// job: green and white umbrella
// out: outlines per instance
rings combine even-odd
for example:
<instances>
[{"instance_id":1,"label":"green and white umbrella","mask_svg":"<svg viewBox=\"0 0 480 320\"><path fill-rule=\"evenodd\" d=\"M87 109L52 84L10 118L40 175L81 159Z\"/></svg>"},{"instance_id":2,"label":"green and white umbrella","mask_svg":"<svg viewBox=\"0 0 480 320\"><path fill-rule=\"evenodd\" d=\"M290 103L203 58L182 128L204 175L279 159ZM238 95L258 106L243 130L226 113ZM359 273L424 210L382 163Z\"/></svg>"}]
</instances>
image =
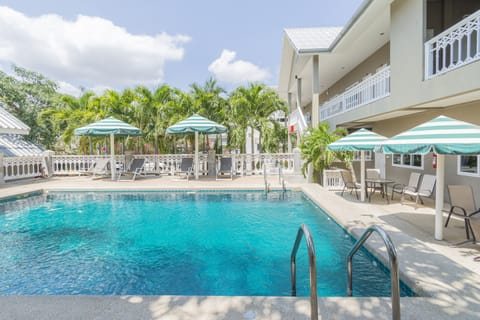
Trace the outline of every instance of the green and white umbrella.
<instances>
[{"instance_id":1,"label":"green and white umbrella","mask_svg":"<svg viewBox=\"0 0 480 320\"><path fill-rule=\"evenodd\" d=\"M196 114L195 114L190 117L175 124L167 128L166 133L171 134L182 134L195 133L195 179L198 179L199 164L198 145L198 133L210 134L223 133L227 132L227 128L224 126L201 116Z\"/></svg>"},{"instance_id":2,"label":"green and white umbrella","mask_svg":"<svg viewBox=\"0 0 480 320\"><path fill-rule=\"evenodd\" d=\"M380 144L388 138L366 129L362 128L328 145L327 149L334 151L361 151L361 201L365 201L366 190L365 189L365 151L371 151L379 147Z\"/></svg>"},{"instance_id":3,"label":"green and white umbrella","mask_svg":"<svg viewBox=\"0 0 480 320\"><path fill-rule=\"evenodd\" d=\"M444 155L447 154L459 155L464 154L480 154L480 126L450 118L445 116L440 116L399 134L383 142L381 148L384 153L411 154L425 154L432 152L437 153L436 186L435 211L435 237L438 241L443 239L443 217L442 213L444 196Z\"/></svg>"},{"instance_id":4,"label":"green and white umbrella","mask_svg":"<svg viewBox=\"0 0 480 320\"><path fill-rule=\"evenodd\" d=\"M110 135L111 161L111 172L112 180L115 180L115 172L114 167L115 163L114 146L114 135L120 136L139 135L143 134L141 130L124 122L113 117L109 117L102 120L74 130L74 135L85 136L103 136Z\"/></svg>"}]
</instances>

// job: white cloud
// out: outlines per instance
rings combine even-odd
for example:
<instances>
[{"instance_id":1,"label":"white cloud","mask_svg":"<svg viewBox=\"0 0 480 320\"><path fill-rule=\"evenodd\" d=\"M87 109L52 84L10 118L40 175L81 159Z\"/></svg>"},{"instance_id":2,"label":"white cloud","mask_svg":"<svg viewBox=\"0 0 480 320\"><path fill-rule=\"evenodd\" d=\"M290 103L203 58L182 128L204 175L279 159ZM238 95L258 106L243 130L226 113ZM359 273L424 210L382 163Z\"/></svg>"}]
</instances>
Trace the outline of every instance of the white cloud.
<instances>
[{"instance_id":1,"label":"white cloud","mask_svg":"<svg viewBox=\"0 0 480 320\"><path fill-rule=\"evenodd\" d=\"M163 81L165 63L169 61L178 61L183 59L184 53L183 45L191 40L188 36L163 33L154 36L144 35L135 35L105 19L97 17L79 15L74 21L68 21L59 15L50 14L37 17L30 17L4 6L0 6L0 61L8 62L17 64L28 69L34 70L54 79L89 86L117 87L142 84L147 85L156 84Z\"/></svg>"},{"instance_id":2,"label":"white cloud","mask_svg":"<svg viewBox=\"0 0 480 320\"><path fill-rule=\"evenodd\" d=\"M219 58L214 61L209 65L208 70L214 74L219 81L229 83L235 84L251 82L259 82L267 80L270 76L268 70L259 67L251 62L240 60L235 60L236 56L236 52L224 49Z\"/></svg>"},{"instance_id":3,"label":"white cloud","mask_svg":"<svg viewBox=\"0 0 480 320\"><path fill-rule=\"evenodd\" d=\"M69 83L62 81L57 81L58 89L56 90L60 93L67 94L77 97L81 96L82 92L83 91L79 88Z\"/></svg>"}]
</instances>

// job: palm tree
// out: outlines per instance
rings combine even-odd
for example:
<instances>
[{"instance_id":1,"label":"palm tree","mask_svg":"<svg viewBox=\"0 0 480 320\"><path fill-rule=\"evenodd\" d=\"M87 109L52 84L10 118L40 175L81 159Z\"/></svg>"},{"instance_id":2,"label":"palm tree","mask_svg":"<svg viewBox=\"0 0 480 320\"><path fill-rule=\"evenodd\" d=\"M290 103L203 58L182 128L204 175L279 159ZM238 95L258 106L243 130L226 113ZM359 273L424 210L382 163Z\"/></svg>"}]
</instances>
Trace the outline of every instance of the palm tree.
<instances>
[{"instance_id":1,"label":"palm tree","mask_svg":"<svg viewBox=\"0 0 480 320\"><path fill-rule=\"evenodd\" d=\"M226 91L218 85L215 79L210 78L201 86L194 83L189 87L191 88L190 95L192 99L194 113L198 114L218 123L222 124L226 124L226 110L227 100L222 95L226 95ZM205 145L208 144L208 136L205 136Z\"/></svg>"},{"instance_id":2,"label":"palm tree","mask_svg":"<svg viewBox=\"0 0 480 320\"><path fill-rule=\"evenodd\" d=\"M249 127L260 132L260 139L261 153L265 148L261 140L267 141L268 150L272 146L272 142L279 133L285 131L284 135L286 138L286 129L280 127L276 121L271 117L274 112L279 111L287 112L287 108L286 104L278 95L274 90L263 84L249 84L248 87L238 87L230 96L229 102L231 107L230 120L233 125L234 132L232 137L238 140L231 141L243 150L243 145L239 144L246 141L246 129ZM252 150L254 150L254 136L252 132L251 140ZM278 150L278 143L275 149ZM239 137L243 134L243 138Z\"/></svg>"},{"instance_id":3,"label":"palm tree","mask_svg":"<svg viewBox=\"0 0 480 320\"><path fill-rule=\"evenodd\" d=\"M330 127L328 122L321 122L317 128L309 128L306 134L302 138L300 145L300 149L302 154L302 157L305 161L302 168L302 172L306 176L309 164L312 164L315 171L322 177L323 171L331 166L332 162L336 159L350 163L353 156L352 152L334 152L327 149L327 145L339 139L347 134L346 128L337 128L330 132ZM314 180L319 182L318 176L314 174Z\"/></svg>"},{"instance_id":4,"label":"palm tree","mask_svg":"<svg viewBox=\"0 0 480 320\"><path fill-rule=\"evenodd\" d=\"M107 114L104 109L98 106L95 102L96 96L91 92L85 92L83 95L77 98L69 95L61 95L56 102L55 106L44 110L39 115L39 122L44 123L49 122L58 137L64 142L66 146L70 145L74 130L79 127L95 121L99 120ZM80 143L85 152L86 144L85 139L81 139Z\"/></svg>"}]
</instances>

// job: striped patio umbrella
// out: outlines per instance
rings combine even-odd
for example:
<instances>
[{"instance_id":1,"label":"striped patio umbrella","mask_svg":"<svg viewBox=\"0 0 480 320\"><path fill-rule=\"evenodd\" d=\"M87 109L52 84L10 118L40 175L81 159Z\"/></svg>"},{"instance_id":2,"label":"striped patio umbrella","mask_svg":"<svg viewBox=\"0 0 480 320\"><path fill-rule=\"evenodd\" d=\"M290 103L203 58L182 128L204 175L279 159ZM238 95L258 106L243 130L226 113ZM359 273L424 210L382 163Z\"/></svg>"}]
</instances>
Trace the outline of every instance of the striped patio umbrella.
<instances>
[{"instance_id":1,"label":"striped patio umbrella","mask_svg":"<svg viewBox=\"0 0 480 320\"><path fill-rule=\"evenodd\" d=\"M450 118L445 116L440 116L399 134L382 143L382 148L384 153L394 153L425 154L432 152L439 154L480 154L480 126Z\"/></svg>"},{"instance_id":2,"label":"striped patio umbrella","mask_svg":"<svg viewBox=\"0 0 480 320\"><path fill-rule=\"evenodd\" d=\"M182 134L195 133L195 179L198 179L199 173L198 174L199 169L198 140L198 133L214 134L219 133L224 133L228 131L226 127L208 119L196 114L195 114L190 117L175 124L167 128L166 133L171 134Z\"/></svg>"},{"instance_id":3,"label":"striped patio umbrella","mask_svg":"<svg viewBox=\"0 0 480 320\"><path fill-rule=\"evenodd\" d=\"M111 171L112 181L115 180L115 172L114 167L115 163L114 146L114 135L120 136L139 135L143 134L141 130L124 122L113 117L109 117L102 120L74 130L74 135L85 136L103 136L110 135L111 163Z\"/></svg>"},{"instance_id":4,"label":"striped patio umbrella","mask_svg":"<svg viewBox=\"0 0 480 320\"><path fill-rule=\"evenodd\" d=\"M450 118L445 116L440 116L399 134L383 142L381 148L384 153L411 154L425 154L431 152L437 153L436 184L435 211L435 237L438 241L443 239L443 217L442 213L444 196L444 155L447 154L459 155L464 154L480 154L480 126Z\"/></svg>"},{"instance_id":5,"label":"striped patio umbrella","mask_svg":"<svg viewBox=\"0 0 480 320\"><path fill-rule=\"evenodd\" d=\"M371 151L379 147L380 144L388 138L366 129L362 128L328 145L327 149L334 151L361 151L361 201L365 201L366 190L365 189L365 155L364 151Z\"/></svg>"}]
</instances>

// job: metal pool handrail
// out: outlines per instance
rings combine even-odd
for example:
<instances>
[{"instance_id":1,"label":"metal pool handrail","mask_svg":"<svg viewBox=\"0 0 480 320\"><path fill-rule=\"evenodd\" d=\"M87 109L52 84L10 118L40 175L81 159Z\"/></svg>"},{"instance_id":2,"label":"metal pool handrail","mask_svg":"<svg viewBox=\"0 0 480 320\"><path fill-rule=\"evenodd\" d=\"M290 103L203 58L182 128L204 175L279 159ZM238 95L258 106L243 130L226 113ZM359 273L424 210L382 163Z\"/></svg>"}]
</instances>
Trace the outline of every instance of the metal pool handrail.
<instances>
[{"instance_id":1,"label":"metal pool handrail","mask_svg":"<svg viewBox=\"0 0 480 320\"><path fill-rule=\"evenodd\" d=\"M382 239L387 249L390 263L391 283L392 311L392 320L400 320L400 293L399 280L398 263L396 250L394 245L387 233L379 226L370 226L362 235L350 252L347 259L347 271L348 275L347 292L347 296L352 296L352 260L353 256L363 245L373 232L377 232Z\"/></svg>"},{"instance_id":2,"label":"metal pool handrail","mask_svg":"<svg viewBox=\"0 0 480 320\"><path fill-rule=\"evenodd\" d=\"M297 235L293 249L291 255L291 276L292 296L296 296L296 255L303 235L305 238L308 250L309 262L310 288L311 320L318 320L318 310L317 287L316 264L315 249L313 240L310 232L308 228L305 224L302 224L298 230Z\"/></svg>"}]
</instances>

